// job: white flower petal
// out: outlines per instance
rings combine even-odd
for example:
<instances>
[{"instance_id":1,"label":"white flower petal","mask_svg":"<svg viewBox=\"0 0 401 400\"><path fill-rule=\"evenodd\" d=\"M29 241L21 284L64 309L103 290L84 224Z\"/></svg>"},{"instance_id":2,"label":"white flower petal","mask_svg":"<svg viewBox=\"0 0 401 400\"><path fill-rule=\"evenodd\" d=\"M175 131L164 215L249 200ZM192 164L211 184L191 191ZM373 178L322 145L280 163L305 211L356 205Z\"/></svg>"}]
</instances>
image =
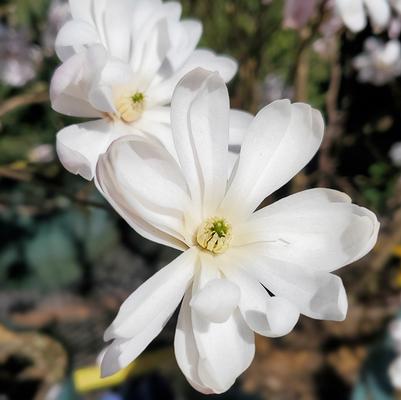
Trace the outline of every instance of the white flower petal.
<instances>
[{"instance_id":1,"label":"white flower petal","mask_svg":"<svg viewBox=\"0 0 401 400\"><path fill-rule=\"evenodd\" d=\"M391 15L391 9L388 0L364 0L365 4L367 8L370 19L375 30L380 31L387 27L389 23Z\"/></svg>"},{"instance_id":2,"label":"white flower petal","mask_svg":"<svg viewBox=\"0 0 401 400\"><path fill-rule=\"evenodd\" d=\"M345 290L341 279L338 277L327 272L318 271L299 265L286 262L268 257L263 246L253 245L255 246L249 246L247 254L242 250L233 252L238 259L242 259L241 264L246 271L259 281L271 292L276 296L284 298L290 301L297 307L301 313L315 319L319 319L341 321L345 319L348 305Z\"/></svg>"},{"instance_id":3,"label":"white flower petal","mask_svg":"<svg viewBox=\"0 0 401 400\"><path fill-rule=\"evenodd\" d=\"M317 188L298 193L281 200L254 213L249 221L238 227L233 244L257 243L264 246L265 254L273 258L318 270L333 271L361 258L371 250L377 241L379 226L376 216L368 210L350 203L349 197L337 191Z\"/></svg>"},{"instance_id":4,"label":"white flower petal","mask_svg":"<svg viewBox=\"0 0 401 400\"><path fill-rule=\"evenodd\" d=\"M94 79L89 92L89 100L93 107L100 111L108 113L117 113L116 107L115 107L114 88L129 84L133 79L133 73L129 65L123 62L116 60L108 60L104 67L100 70Z\"/></svg>"},{"instance_id":5,"label":"white flower petal","mask_svg":"<svg viewBox=\"0 0 401 400\"><path fill-rule=\"evenodd\" d=\"M230 263L223 271L226 277L238 286L241 292L239 307L242 315L250 329L264 336L271 337L278 337L283 336L291 332L298 320L299 316L299 312L296 306L286 299L281 297L271 297L263 286L256 280L246 273L246 265L244 272Z\"/></svg>"},{"instance_id":6,"label":"white flower petal","mask_svg":"<svg viewBox=\"0 0 401 400\"><path fill-rule=\"evenodd\" d=\"M205 319L217 323L221 323L227 321L237 307L239 302L240 292L238 286L224 279L216 279L211 281L210 281L192 297L190 305L193 311L194 310Z\"/></svg>"},{"instance_id":7,"label":"white flower petal","mask_svg":"<svg viewBox=\"0 0 401 400\"><path fill-rule=\"evenodd\" d=\"M93 179L95 172L97 163L100 155L106 152L109 145L118 135L114 128L113 124L109 123L104 120L97 120L81 124L69 126L61 130L57 136L57 152L60 160L64 167L70 172L74 174L78 174L88 180Z\"/></svg>"},{"instance_id":8,"label":"white flower petal","mask_svg":"<svg viewBox=\"0 0 401 400\"><path fill-rule=\"evenodd\" d=\"M190 249L183 253L172 262L154 275L143 284L125 300L120 309L116 318L106 331L103 338L107 341L113 339L133 339L149 326L154 330L160 332L182 299L193 276L196 265L198 253L196 249Z\"/></svg>"},{"instance_id":9,"label":"white flower petal","mask_svg":"<svg viewBox=\"0 0 401 400\"><path fill-rule=\"evenodd\" d=\"M344 23L351 31L355 32L359 32L363 30L366 26L367 22L366 15L364 8L363 0L336 0L337 8Z\"/></svg>"},{"instance_id":10,"label":"white flower petal","mask_svg":"<svg viewBox=\"0 0 401 400\"><path fill-rule=\"evenodd\" d=\"M171 119L174 141L179 161L194 202L199 205L198 209L203 209L203 213L213 212L224 196L227 180L227 163L229 127L229 100L227 88L224 82L217 73L212 73L201 69L197 69L185 76L174 92L171 109Z\"/></svg>"},{"instance_id":11,"label":"white flower petal","mask_svg":"<svg viewBox=\"0 0 401 400\"><path fill-rule=\"evenodd\" d=\"M80 52L84 51L86 45L100 44L100 41L96 29L90 24L81 20L70 20L60 30L56 38L55 45L56 52L61 61L65 61L70 57Z\"/></svg>"},{"instance_id":12,"label":"white flower petal","mask_svg":"<svg viewBox=\"0 0 401 400\"><path fill-rule=\"evenodd\" d=\"M323 138L324 125L321 113L305 104L299 103L291 104L287 99L274 102L259 112L251 124L242 146L237 170L221 208L230 214L230 218L233 220L249 216L266 197L285 184L309 162L317 151ZM248 193L245 198L242 193Z\"/></svg>"},{"instance_id":13,"label":"white flower petal","mask_svg":"<svg viewBox=\"0 0 401 400\"><path fill-rule=\"evenodd\" d=\"M175 87L184 76L196 68L202 68L211 71L215 71L219 73L224 80L226 82L230 81L234 76L238 68L237 62L232 58L225 56L218 56L211 51L202 49L196 49L192 54L183 67L176 71L172 70L167 64L167 70L159 72L164 76L164 80L158 79L152 84L148 91L149 97L152 101L152 104L157 104L162 105L170 103Z\"/></svg>"},{"instance_id":14,"label":"white flower petal","mask_svg":"<svg viewBox=\"0 0 401 400\"><path fill-rule=\"evenodd\" d=\"M171 314L166 316L165 320L161 323L160 319L150 320L146 326L132 338L128 339L115 339L106 349L102 358L101 365L101 376L106 377L114 374L126 367L138 357L146 348L160 333L163 328L170 318Z\"/></svg>"},{"instance_id":15,"label":"white flower petal","mask_svg":"<svg viewBox=\"0 0 401 400\"><path fill-rule=\"evenodd\" d=\"M198 374L199 354L196 345L193 331L191 315L191 309L189 305L190 299L192 295L192 291L190 288L185 295L180 311L175 334L174 345L176 360L181 370L190 384L198 391L204 394L211 394L214 392L209 388L205 387Z\"/></svg>"},{"instance_id":16,"label":"white flower petal","mask_svg":"<svg viewBox=\"0 0 401 400\"><path fill-rule=\"evenodd\" d=\"M73 56L56 69L51 81L50 92L51 105L54 110L63 114L71 116L93 118L100 118L102 114L90 104L88 98L91 71L89 67L90 63L95 68L102 65L105 61L106 54L104 49L100 46L93 46L90 50Z\"/></svg>"},{"instance_id":17,"label":"white flower petal","mask_svg":"<svg viewBox=\"0 0 401 400\"><path fill-rule=\"evenodd\" d=\"M230 131L229 142L230 148L238 148L238 153L246 135L247 131L253 120L254 116L247 112L239 110L231 109L230 112Z\"/></svg>"},{"instance_id":18,"label":"white flower petal","mask_svg":"<svg viewBox=\"0 0 401 400\"><path fill-rule=\"evenodd\" d=\"M204 318L196 311L192 309L192 321L195 340L199 355L198 372L203 385L209 388L215 393L222 393L229 389L234 383L236 379L242 372L248 368L254 356L255 349L253 332L248 327L237 308L227 321L222 323L215 323ZM220 275L215 259L205 256L201 257L201 267L195 277L193 288L193 296L196 296L197 292L203 289L212 280L216 279Z\"/></svg>"},{"instance_id":19,"label":"white flower petal","mask_svg":"<svg viewBox=\"0 0 401 400\"><path fill-rule=\"evenodd\" d=\"M153 143L149 137L145 139L138 137L128 136L113 143L106 154L99 161L97 173L97 182L105 197L120 214L138 233L151 240L183 250L188 247L183 243L186 239L183 235L184 213L188 207L189 199L185 182L177 163L160 144Z\"/></svg>"},{"instance_id":20,"label":"white flower petal","mask_svg":"<svg viewBox=\"0 0 401 400\"><path fill-rule=\"evenodd\" d=\"M184 20L179 23L171 24L169 25L172 45L165 61L165 65L162 66L161 76L163 76L163 72L167 72L181 68L185 62L189 59L191 55L194 51L202 35L202 25L199 21L193 20Z\"/></svg>"}]
</instances>

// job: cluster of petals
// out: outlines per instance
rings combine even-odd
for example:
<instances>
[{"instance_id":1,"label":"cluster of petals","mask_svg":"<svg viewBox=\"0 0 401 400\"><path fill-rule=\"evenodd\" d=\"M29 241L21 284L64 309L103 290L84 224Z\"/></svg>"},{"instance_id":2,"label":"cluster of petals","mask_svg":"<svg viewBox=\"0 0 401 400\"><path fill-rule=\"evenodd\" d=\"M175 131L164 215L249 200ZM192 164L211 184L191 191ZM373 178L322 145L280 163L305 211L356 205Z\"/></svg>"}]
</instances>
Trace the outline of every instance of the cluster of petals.
<instances>
[{"instance_id":1,"label":"cluster of petals","mask_svg":"<svg viewBox=\"0 0 401 400\"><path fill-rule=\"evenodd\" d=\"M390 365L388 372L390 380L394 388L401 390L401 320L398 318L391 322L389 329L389 333L395 352L395 358Z\"/></svg>"},{"instance_id":2,"label":"cluster of petals","mask_svg":"<svg viewBox=\"0 0 401 400\"><path fill-rule=\"evenodd\" d=\"M364 44L364 52L353 59L353 64L358 72L358 80L361 82L366 82L371 83L377 86L380 86L388 83L401 75L401 43L395 39L385 42L374 37L369 37Z\"/></svg>"},{"instance_id":3,"label":"cluster of petals","mask_svg":"<svg viewBox=\"0 0 401 400\"><path fill-rule=\"evenodd\" d=\"M347 28L354 32L361 32L367 25L368 17L374 29L379 32L382 31L388 27L391 21L392 13L392 8L396 13L401 14L401 0L335 0L338 11L343 20L343 21Z\"/></svg>"},{"instance_id":4,"label":"cluster of petals","mask_svg":"<svg viewBox=\"0 0 401 400\"><path fill-rule=\"evenodd\" d=\"M66 169L89 180L93 178L99 155L106 151L111 142L124 135L148 136L159 141L166 147L172 149L169 106L174 88L184 75L196 67L201 67L219 72L225 81L229 81L237 72L237 63L230 58L218 56L207 49L196 49L202 33L202 25L196 20L181 20L181 5L176 2L164 2L157 0L69 0L71 18L60 30L56 39L56 52L62 63L53 76L50 93L53 109L65 115L90 119L91 121L66 127L57 135L57 149L59 157Z\"/></svg>"},{"instance_id":5,"label":"cluster of petals","mask_svg":"<svg viewBox=\"0 0 401 400\"><path fill-rule=\"evenodd\" d=\"M229 151L229 98L225 82L217 73L196 69L184 77L175 90L171 106L171 120L174 152L168 151L156 141L130 136L117 139L99 161L96 174L96 183L106 198L123 218L139 233L150 240L181 250L182 254L139 287L122 305L115 319L105 333L105 341L112 341L102 357L102 373L106 376L114 373L134 360L160 332L181 302L174 343L177 362L190 384L202 393L221 393L229 389L236 379L250 364L254 356L254 332L269 337L278 337L291 332L301 314L317 319L344 320L347 310L347 296L341 279L332 272L359 259L372 249L377 239L379 224L374 214L366 209L353 204L348 196L335 190L318 188L291 195L265 207L259 208L263 200L284 185L312 159L321 144L324 132L324 123L320 113L305 104L281 100L274 102L260 111L247 127L240 153L233 169ZM211 238L208 247L198 237L210 223L218 220L226 229L219 239L226 240L225 246L220 246ZM222 233L220 224L213 233Z\"/></svg>"}]
</instances>

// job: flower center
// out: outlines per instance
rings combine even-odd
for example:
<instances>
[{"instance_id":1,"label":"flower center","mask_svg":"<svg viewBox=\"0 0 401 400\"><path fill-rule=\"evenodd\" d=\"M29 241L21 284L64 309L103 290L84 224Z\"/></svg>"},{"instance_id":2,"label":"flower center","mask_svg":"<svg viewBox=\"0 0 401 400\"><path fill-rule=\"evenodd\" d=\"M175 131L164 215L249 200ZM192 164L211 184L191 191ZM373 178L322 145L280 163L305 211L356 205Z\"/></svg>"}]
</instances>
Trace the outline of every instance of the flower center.
<instances>
[{"instance_id":1,"label":"flower center","mask_svg":"<svg viewBox=\"0 0 401 400\"><path fill-rule=\"evenodd\" d=\"M145 106L145 95L141 92L137 92L132 95L122 96L117 100L116 106L118 113L118 117L127 123L131 123L137 121L141 116L144 110Z\"/></svg>"},{"instance_id":2,"label":"flower center","mask_svg":"<svg viewBox=\"0 0 401 400\"><path fill-rule=\"evenodd\" d=\"M205 249L213 253L218 254L224 253L228 248L231 240L232 234L232 230L231 226L224 218L218 217L211 217L204 221L198 229L197 236L197 241L200 246Z\"/></svg>"}]
</instances>

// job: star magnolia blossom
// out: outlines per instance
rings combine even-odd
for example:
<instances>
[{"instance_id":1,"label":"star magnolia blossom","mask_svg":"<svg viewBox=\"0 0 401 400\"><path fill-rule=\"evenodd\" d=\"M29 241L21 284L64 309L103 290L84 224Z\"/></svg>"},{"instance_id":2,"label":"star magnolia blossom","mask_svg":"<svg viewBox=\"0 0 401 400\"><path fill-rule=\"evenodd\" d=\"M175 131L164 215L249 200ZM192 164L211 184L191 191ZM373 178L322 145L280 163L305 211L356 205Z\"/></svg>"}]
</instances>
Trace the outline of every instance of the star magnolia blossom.
<instances>
[{"instance_id":1,"label":"star magnolia blossom","mask_svg":"<svg viewBox=\"0 0 401 400\"><path fill-rule=\"evenodd\" d=\"M386 84L401 75L401 43L397 40L392 40L385 43L378 39L371 37L366 40L364 46L364 52L358 56L353 61L353 65L358 71L358 80L362 82L369 82L378 86Z\"/></svg>"},{"instance_id":2,"label":"star magnolia blossom","mask_svg":"<svg viewBox=\"0 0 401 400\"><path fill-rule=\"evenodd\" d=\"M227 82L236 74L237 64L230 58L217 56L209 50L195 49L201 36L202 26L197 20L180 20L181 6L176 2L164 3L160 0L69 0L72 20L66 23L60 31L56 40L56 52L63 63L56 71L51 83L51 100L53 109L67 115L97 120L67 127L57 134L57 148L59 157L66 169L90 180L94 174L99 155L105 152L112 141L123 135L129 134L146 135L158 139L171 150L173 146L169 130L170 116L169 104L175 86L186 73L197 67L202 67L219 72Z\"/></svg>"},{"instance_id":3,"label":"star magnolia blossom","mask_svg":"<svg viewBox=\"0 0 401 400\"><path fill-rule=\"evenodd\" d=\"M134 360L160 332L183 298L175 336L175 353L179 366L192 386L203 393L220 393L229 389L239 375L249 366L254 356L254 332L271 337L284 335L292 330L301 313L316 319L344 320L347 309L347 297L341 280L333 271L364 256L375 245L379 226L375 215L368 210L352 204L348 196L335 190L321 189L307 190L255 211L263 200L286 183L312 159L322 141L324 126L321 114L306 104L292 104L287 100L276 101L262 110L253 120L246 134L236 166L229 177L228 146L229 97L226 86L218 74L197 69L187 75L176 88L172 101L172 128L177 160L159 146L138 138L129 137L117 140L100 160L97 171L97 183L105 196L128 223L146 238L183 251L182 255L161 270L136 290L122 305L116 318L105 334L105 341L113 340L102 358L102 374L106 376L114 373Z\"/></svg>"},{"instance_id":4,"label":"star magnolia blossom","mask_svg":"<svg viewBox=\"0 0 401 400\"><path fill-rule=\"evenodd\" d=\"M345 25L353 32L359 32L366 28L367 22L367 16L369 16L373 26L376 31L382 31L389 25L391 17L391 6L399 13L401 13L401 0L335 0L339 13L342 18Z\"/></svg>"}]
</instances>

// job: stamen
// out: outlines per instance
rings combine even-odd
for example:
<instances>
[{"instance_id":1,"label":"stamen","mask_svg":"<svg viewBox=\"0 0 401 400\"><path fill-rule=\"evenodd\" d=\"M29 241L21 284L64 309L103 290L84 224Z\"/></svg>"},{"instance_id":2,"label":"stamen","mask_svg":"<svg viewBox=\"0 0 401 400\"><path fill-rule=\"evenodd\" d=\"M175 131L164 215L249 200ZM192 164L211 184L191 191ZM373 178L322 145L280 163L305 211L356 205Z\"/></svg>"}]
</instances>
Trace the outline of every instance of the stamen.
<instances>
[{"instance_id":1,"label":"stamen","mask_svg":"<svg viewBox=\"0 0 401 400\"><path fill-rule=\"evenodd\" d=\"M145 98L144 94L140 92L133 93L133 95L123 96L118 99L116 106L118 113L119 118L128 123L136 122L141 116L144 110L145 106Z\"/></svg>"},{"instance_id":2,"label":"stamen","mask_svg":"<svg viewBox=\"0 0 401 400\"><path fill-rule=\"evenodd\" d=\"M232 234L232 230L231 226L224 218L218 217L211 217L205 221L199 228L197 234L197 241L200 246L205 249L213 253L218 254L224 253L228 248L231 240Z\"/></svg>"}]
</instances>

